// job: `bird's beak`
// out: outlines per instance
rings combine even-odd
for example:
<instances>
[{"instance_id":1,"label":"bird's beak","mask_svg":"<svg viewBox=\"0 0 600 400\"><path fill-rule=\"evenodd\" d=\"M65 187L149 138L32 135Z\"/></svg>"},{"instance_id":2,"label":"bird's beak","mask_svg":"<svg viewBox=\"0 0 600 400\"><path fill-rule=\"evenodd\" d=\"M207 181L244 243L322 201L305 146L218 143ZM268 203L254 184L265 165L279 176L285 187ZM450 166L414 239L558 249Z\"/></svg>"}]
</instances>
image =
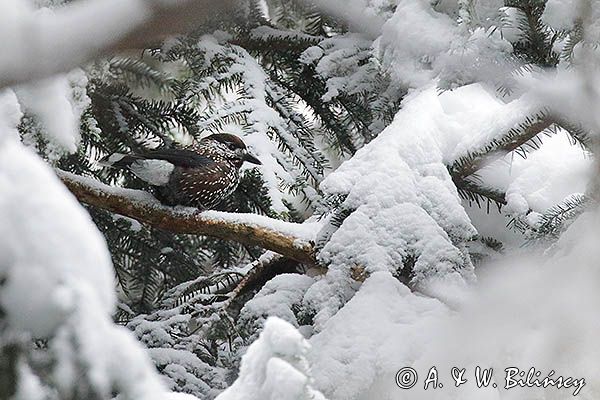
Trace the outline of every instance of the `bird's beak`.
<instances>
[{"instance_id":1,"label":"bird's beak","mask_svg":"<svg viewBox=\"0 0 600 400\"><path fill-rule=\"evenodd\" d=\"M254 164L261 165L262 165L262 162L257 158L251 154L247 152L244 155L244 156L243 160Z\"/></svg>"}]
</instances>

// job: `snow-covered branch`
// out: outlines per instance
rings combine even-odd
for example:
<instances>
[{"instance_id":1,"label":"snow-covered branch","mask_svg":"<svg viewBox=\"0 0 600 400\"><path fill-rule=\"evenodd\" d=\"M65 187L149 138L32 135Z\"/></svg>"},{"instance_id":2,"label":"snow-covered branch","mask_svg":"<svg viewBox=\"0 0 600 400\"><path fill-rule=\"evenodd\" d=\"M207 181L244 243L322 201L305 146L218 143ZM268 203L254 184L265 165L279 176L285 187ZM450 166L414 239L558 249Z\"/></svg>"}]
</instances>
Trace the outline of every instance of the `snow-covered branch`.
<instances>
[{"instance_id":1,"label":"snow-covered branch","mask_svg":"<svg viewBox=\"0 0 600 400\"><path fill-rule=\"evenodd\" d=\"M175 233L204 235L238 242L246 245L257 246L276 252L296 261L307 264L315 264L313 241L316 226L309 224L296 224L253 214L242 214L213 211L200 212L196 209L167 207L162 205L148 193L142 191L112 187L90 179L58 170L57 174L71 192L83 203L134 219L157 228Z\"/></svg>"},{"instance_id":2,"label":"snow-covered branch","mask_svg":"<svg viewBox=\"0 0 600 400\"><path fill-rule=\"evenodd\" d=\"M75 2L52 12L47 10L43 12L25 8L19 11L25 16L0 29L0 33L9 45L4 49L4 53L0 60L0 88L45 78L58 73L66 72L94 58L125 50L146 48L157 44L165 37L189 31L218 12L226 9L236 1L222 0L187 0L175 1L153 0L88 0Z\"/></svg>"}]
</instances>

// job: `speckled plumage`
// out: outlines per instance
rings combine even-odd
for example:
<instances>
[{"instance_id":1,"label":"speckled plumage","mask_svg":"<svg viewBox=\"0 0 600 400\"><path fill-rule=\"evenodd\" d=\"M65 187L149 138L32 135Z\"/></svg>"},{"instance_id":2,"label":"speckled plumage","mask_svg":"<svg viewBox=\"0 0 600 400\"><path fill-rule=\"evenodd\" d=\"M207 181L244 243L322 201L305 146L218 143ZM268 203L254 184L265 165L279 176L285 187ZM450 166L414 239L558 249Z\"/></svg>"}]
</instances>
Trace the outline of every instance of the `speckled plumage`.
<instances>
[{"instance_id":1,"label":"speckled plumage","mask_svg":"<svg viewBox=\"0 0 600 400\"><path fill-rule=\"evenodd\" d=\"M144 154L114 155L108 158L103 164L108 166L129 169L142 179L156 187L156 194L158 199L166 205L181 205L207 209L213 208L234 192L240 182L240 175L239 170L245 160L260 165L260 160L249 154L244 143L237 136L229 134L216 134L207 137L183 149L157 149Z\"/></svg>"}]
</instances>

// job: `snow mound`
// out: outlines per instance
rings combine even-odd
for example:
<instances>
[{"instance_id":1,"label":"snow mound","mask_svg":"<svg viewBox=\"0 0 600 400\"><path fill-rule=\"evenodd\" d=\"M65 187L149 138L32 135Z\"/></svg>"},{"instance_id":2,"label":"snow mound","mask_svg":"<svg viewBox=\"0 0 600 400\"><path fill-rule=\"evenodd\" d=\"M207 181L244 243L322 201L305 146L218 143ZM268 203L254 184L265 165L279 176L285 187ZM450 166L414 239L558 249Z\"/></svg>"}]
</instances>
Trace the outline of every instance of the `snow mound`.
<instances>
[{"instance_id":1,"label":"snow mound","mask_svg":"<svg viewBox=\"0 0 600 400\"><path fill-rule=\"evenodd\" d=\"M318 255L320 261L329 266L328 275L308 290L303 301L315 310L315 327L317 331L354 293L356 286L351 277L362 271L369 273L384 271L407 277L413 287L450 304L460 303L468 283L474 281L473 267L465 247L477 233L464 209L447 167L470 152L482 148L540 110L536 102L526 96L504 103L479 83L439 94L434 84L406 97L393 122L377 137L327 177L320 186L326 195L343 200L337 209L348 214L339 227L331 223L322 230L316 241L324 243Z\"/></svg>"},{"instance_id":2,"label":"snow mound","mask_svg":"<svg viewBox=\"0 0 600 400\"><path fill-rule=\"evenodd\" d=\"M474 235L475 231L463 209L451 178L444 164L444 155L440 141L442 133L436 119L445 114L433 89L411 96L390 126L368 145L326 178L321 187L328 195L341 195L346 197L341 207L352 211L330 238L319 254L320 260L334 268L348 269L357 266L363 266L368 272L383 271L396 272L408 258L414 258L414 283L424 283L431 279L446 278L456 282L473 279L472 267L462 245Z\"/></svg>"},{"instance_id":3,"label":"snow mound","mask_svg":"<svg viewBox=\"0 0 600 400\"><path fill-rule=\"evenodd\" d=\"M58 390L60 398L71 398L78 394L87 394L91 397L110 398L115 391L128 398L162 399L166 392L148 356L125 328L114 326L111 317L116 302L113 283L114 277L111 260L105 241L87 213L42 160L19 142L16 127L18 108L15 97L7 95L0 111L0 234L0 275L1 279L0 308L5 316L7 336L26 341L32 338L47 339L48 355L52 362L48 372L53 388L49 389L35 376L23 357L23 364L18 367L18 397L43 398L51 390Z\"/></svg>"},{"instance_id":4,"label":"snow mound","mask_svg":"<svg viewBox=\"0 0 600 400\"><path fill-rule=\"evenodd\" d=\"M575 23L581 12L582 3L575 0L548 0L542 16L542 21L554 29L559 30L568 30L573 28Z\"/></svg>"},{"instance_id":5,"label":"snow mound","mask_svg":"<svg viewBox=\"0 0 600 400\"><path fill-rule=\"evenodd\" d=\"M381 36L379 40L383 61L398 82L402 82L409 87L420 87L425 85L435 77L435 73L431 67L433 61L448 50L453 42L459 39L459 32L455 23L446 15L435 11L428 2L420 0L399 0L394 15L386 21L383 27ZM427 29L415 29L415 27L427 27Z\"/></svg>"},{"instance_id":6,"label":"snow mound","mask_svg":"<svg viewBox=\"0 0 600 400\"><path fill-rule=\"evenodd\" d=\"M240 313L238 324L249 332L258 332L265 320L270 316L275 316L288 322L298 328L297 318L294 307L300 305L307 289L314 283L314 279L305 275L295 274L282 274L268 281L258 293L250 300L245 304Z\"/></svg>"},{"instance_id":7,"label":"snow mound","mask_svg":"<svg viewBox=\"0 0 600 400\"><path fill-rule=\"evenodd\" d=\"M51 334L61 321L63 315L68 314L76 304L72 289L96 298L104 314L109 315L115 304L112 264L103 238L85 211L41 160L16 141L8 140L0 147L0 218L3 222L0 226L0 272L6 279L1 298L2 308L7 312L11 325L30 332L38 338ZM35 292L28 290L34 284Z\"/></svg>"},{"instance_id":8,"label":"snow mound","mask_svg":"<svg viewBox=\"0 0 600 400\"><path fill-rule=\"evenodd\" d=\"M250 346L242 359L239 376L233 385L215 399L218 400L325 400L324 395L312 388L312 380L309 374L309 368L306 356L310 347L308 343L298 331L290 324L275 317L270 317L265 323L264 329L257 340Z\"/></svg>"},{"instance_id":9,"label":"snow mound","mask_svg":"<svg viewBox=\"0 0 600 400\"><path fill-rule=\"evenodd\" d=\"M394 375L400 368L410 364L422 353L427 342L427 332L432 331L437 323L449 314L448 308L437 300L414 294L388 272L376 272L365 281L360 290L342 309L325 324L323 331L309 340L312 346L309 359L314 371L318 371L315 377L317 387L332 400L376 399L388 398L369 391L386 388L392 393L401 393L395 385Z\"/></svg>"},{"instance_id":10,"label":"snow mound","mask_svg":"<svg viewBox=\"0 0 600 400\"><path fill-rule=\"evenodd\" d=\"M45 136L53 146L56 146L55 153L62 154L63 150L69 153L75 153L80 139L78 126L79 120L73 109L72 104L73 100L69 83L65 76L55 76L19 89L17 93L20 102L25 110L37 116L45 129Z\"/></svg>"}]
</instances>

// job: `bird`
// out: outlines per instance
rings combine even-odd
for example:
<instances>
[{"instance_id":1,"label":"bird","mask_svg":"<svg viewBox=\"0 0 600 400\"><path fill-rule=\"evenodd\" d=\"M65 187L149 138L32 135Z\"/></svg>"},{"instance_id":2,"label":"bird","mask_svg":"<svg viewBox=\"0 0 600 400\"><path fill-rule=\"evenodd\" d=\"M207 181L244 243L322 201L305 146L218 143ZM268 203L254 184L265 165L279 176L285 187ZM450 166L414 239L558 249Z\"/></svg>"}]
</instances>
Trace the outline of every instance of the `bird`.
<instances>
[{"instance_id":1,"label":"bird","mask_svg":"<svg viewBox=\"0 0 600 400\"><path fill-rule=\"evenodd\" d=\"M190 145L180 148L159 148L141 153L133 153L129 154L115 153L99 161L101 166L128 170L141 179L155 188L155 195L161 203L170 206L184 206L193 207L203 210L212 209L233 193L239 184L240 180L240 169L245 162L261 165L261 161L250 153L246 145L238 136L227 133L216 133L199 140L194 140Z\"/></svg>"}]
</instances>

